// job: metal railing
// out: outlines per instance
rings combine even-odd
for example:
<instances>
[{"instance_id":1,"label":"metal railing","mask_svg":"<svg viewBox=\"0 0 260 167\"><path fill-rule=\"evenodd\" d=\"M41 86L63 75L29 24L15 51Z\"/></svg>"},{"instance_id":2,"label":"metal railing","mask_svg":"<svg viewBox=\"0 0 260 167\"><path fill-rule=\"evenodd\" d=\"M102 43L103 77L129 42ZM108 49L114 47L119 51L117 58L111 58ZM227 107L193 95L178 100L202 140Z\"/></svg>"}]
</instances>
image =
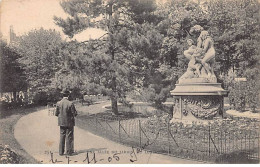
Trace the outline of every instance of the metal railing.
<instances>
[{"instance_id":1,"label":"metal railing","mask_svg":"<svg viewBox=\"0 0 260 167\"><path fill-rule=\"evenodd\" d=\"M201 128L180 128L171 126L167 121L163 123L159 121L151 123L147 118L139 118L131 119L109 116L102 117L94 115L89 115L81 119L77 119L82 123L84 123L86 128L90 131L98 135L123 144L132 146L158 153L165 154L177 157L199 161L218 163L259 163L259 135L258 131L249 130L242 132L238 132L221 128L216 129L209 124Z\"/></svg>"}]
</instances>

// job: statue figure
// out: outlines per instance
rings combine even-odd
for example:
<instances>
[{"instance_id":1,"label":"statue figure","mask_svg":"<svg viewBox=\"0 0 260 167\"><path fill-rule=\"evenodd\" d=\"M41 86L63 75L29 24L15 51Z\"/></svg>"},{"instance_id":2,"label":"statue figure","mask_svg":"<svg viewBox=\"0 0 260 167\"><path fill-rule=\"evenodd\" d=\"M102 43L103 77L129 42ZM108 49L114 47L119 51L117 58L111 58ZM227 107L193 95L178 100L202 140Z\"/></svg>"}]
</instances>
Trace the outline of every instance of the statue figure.
<instances>
[{"instance_id":1,"label":"statue figure","mask_svg":"<svg viewBox=\"0 0 260 167\"><path fill-rule=\"evenodd\" d=\"M197 63L196 57L200 57L201 55L202 49L197 47L194 44L193 46L193 41L192 39L188 39L187 42L190 47L186 50L184 52L185 57L190 60L188 64L188 68L187 71L192 71L196 70L196 73L199 77L201 73L200 74L201 64L199 63Z\"/></svg>"},{"instance_id":2,"label":"statue figure","mask_svg":"<svg viewBox=\"0 0 260 167\"><path fill-rule=\"evenodd\" d=\"M202 48L202 40L200 35L201 33L204 29L204 28L199 25L196 25L192 27L189 32L191 34L197 38L197 46L198 48Z\"/></svg>"},{"instance_id":3,"label":"statue figure","mask_svg":"<svg viewBox=\"0 0 260 167\"><path fill-rule=\"evenodd\" d=\"M214 74L214 71L212 66L215 61L215 52L213 39L210 37L208 32L206 31L202 31L199 38L203 39L202 40L202 53L203 57L202 59L198 58L197 61L201 63L209 77Z\"/></svg>"},{"instance_id":4,"label":"statue figure","mask_svg":"<svg viewBox=\"0 0 260 167\"><path fill-rule=\"evenodd\" d=\"M198 33L197 34L198 38L197 41L197 46L195 46L193 40L189 39L187 41L189 47L188 49L184 51L184 55L188 60L189 58L189 62L187 70L179 79L180 82L216 82L216 78L214 74L214 71L212 66L215 61L215 52L213 39L210 37L208 31L204 31L202 27L195 27L193 31ZM189 81L186 79L191 79L193 78L200 78L202 79L197 79L189 80ZM198 35L200 31L200 35L198 36Z\"/></svg>"}]
</instances>

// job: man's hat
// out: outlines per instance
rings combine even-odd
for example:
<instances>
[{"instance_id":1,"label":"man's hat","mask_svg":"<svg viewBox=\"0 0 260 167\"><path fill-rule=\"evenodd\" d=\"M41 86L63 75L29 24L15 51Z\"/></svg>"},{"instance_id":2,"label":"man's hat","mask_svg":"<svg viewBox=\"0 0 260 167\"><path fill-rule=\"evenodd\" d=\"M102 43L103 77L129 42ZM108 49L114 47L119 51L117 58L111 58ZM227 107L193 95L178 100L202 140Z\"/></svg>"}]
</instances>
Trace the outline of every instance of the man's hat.
<instances>
[{"instance_id":1,"label":"man's hat","mask_svg":"<svg viewBox=\"0 0 260 167\"><path fill-rule=\"evenodd\" d=\"M61 92L63 95L64 96L69 96L70 92L69 90L64 90Z\"/></svg>"}]
</instances>

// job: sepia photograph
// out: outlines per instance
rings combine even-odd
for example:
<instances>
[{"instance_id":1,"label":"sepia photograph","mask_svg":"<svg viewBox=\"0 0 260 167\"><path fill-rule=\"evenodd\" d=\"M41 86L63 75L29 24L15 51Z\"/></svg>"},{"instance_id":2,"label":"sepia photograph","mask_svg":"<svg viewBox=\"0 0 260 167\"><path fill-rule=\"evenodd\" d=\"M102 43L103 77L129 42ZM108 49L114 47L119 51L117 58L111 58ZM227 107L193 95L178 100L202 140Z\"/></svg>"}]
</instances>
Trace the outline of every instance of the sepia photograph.
<instances>
[{"instance_id":1,"label":"sepia photograph","mask_svg":"<svg viewBox=\"0 0 260 167\"><path fill-rule=\"evenodd\" d=\"M145 164L188 164L259 164L260 156L260 37L260 0L0 0L0 164L81 164L114 164Z\"/></svg>"}]
</instances>

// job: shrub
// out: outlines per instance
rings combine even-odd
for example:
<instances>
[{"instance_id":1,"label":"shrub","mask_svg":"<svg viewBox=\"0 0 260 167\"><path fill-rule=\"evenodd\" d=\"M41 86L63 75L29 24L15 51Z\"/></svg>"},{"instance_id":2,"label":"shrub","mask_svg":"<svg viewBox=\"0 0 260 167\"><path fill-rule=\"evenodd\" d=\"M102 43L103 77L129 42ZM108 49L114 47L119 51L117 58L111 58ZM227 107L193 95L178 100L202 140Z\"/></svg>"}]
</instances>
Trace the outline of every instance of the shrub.
<instances>
[{"instance_id":1,"label":"shrub","mask_svg":"<svg viewBox=\"0 0 260 167\"><path fill-rule=\"evenodd\" d=\"M260 70L258 68L254 68L252 69L248 69L246 72L247 80L248 78L247 85L247 90L246 92L247 96L246 100L250 108L254 113L255 111L258 106L257 104L259 104L259 95L260 83L259 79L260 75Z\"/></svg>"},{"instance_id":2,"label":"shrub","mask_svg":"<svg viewBox=\"0 0 260 167\"><path fill-rule=\"evenodd\" d=\"M234 80L234 77L237 76L232 70L229 70L227 75L220 75L218 76L219 82L223 83L224 87L224 89L228 89L229 93L228 98L229 96L230 105L234 107L235 109L240 111L244 111L246 106L248 106L254 113L259 103L259 98L260 82L259 78L260 76L260 72L259 68L253 68L251 69L246 69L243 74L242 77L244 77L248 80L245 82L238 82Z\"/></svg>"},{"instance_id":3,"label":"shrub","mask_svg":"<svg viewBox=\"0 0 260 167\"><path fill-rule=\"evenodd\" d=\"M5 145L3 148L0 144L0 164L16 164L20 162L20 158L15 152L10 149L8 145Z\"/></svg>"},{"instance_id":4,"label":"shrub","mask_svg":"<svg viewBox=\"0 0 260 167\"><path fill-rule=\"evenodd\" d=\"M33 103L36 104L43 105L47 105L48 99L47 93L45 92L37 92L34 97L33 99Z\"/></svg>"},{"instance_id":5,"label":"shrub","mask_svg":"<svg viewBox=\"0 0 260 167\"><path fill-rule=\"evenodd\" d=\"M229 98L231 105L233 105L235 109L239 111L243 111L245 110L246 100L246 83L242 82L235 82L232 87L229 94Z\"/></svg>"},{"instance_id":6,"label":"shrub","mask_svg":"<svg viewBox=\"0 0 260 167\"><path fill-rule=\"evenodd\" d=\"M229 95L230 105L234 106L235 109L239 111L245 111L246 103L250 109L254 112L258 106L259 100L259 84L256 82L260 82L258 81L249 79L248 81L244 82L234 82L234 83L230 90Z\"/></svg>"}]
</instances>

